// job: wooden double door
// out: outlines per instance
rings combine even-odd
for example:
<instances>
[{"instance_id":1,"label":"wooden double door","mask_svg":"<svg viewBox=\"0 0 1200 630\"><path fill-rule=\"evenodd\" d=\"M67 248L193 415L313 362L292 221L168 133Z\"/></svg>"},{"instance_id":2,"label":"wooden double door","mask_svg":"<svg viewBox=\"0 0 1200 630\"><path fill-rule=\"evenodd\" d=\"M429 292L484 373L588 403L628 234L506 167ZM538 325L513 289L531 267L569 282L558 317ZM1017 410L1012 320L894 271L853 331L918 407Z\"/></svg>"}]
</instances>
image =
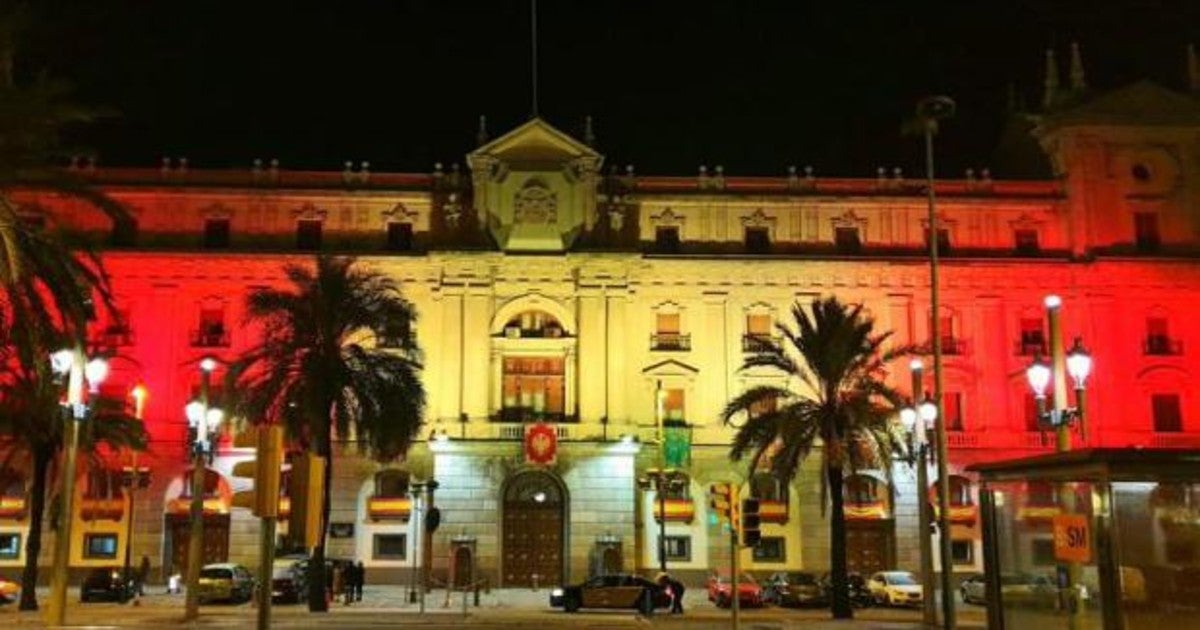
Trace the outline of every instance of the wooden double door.
<instances>
[{"instance_id":1,"label":"wooden double door","mask_svg":"<svg viewBox=\"0 0 1200 630\"><path fill-rule=\"evenodd\" d=\"M167 556L168 564L165 570L168 575L174 573L184 574L187 566L188 547L190 538L191 519L186 515L167 514L166 518L167 548ZM204 564L227 562L229 554L230 517L226 514L210 514L204 516L202 556Z\"/></svg>"},{"instance_id":2,"label":"wooden double door","mask_svg":"<svg viewBox=\"0 0 1200 630\"><path fill-rule=\"evenodd\" d=\"M857 572L866 578L878 571L894 569L895 540L894 533L894 522L890 519L886 520L855 521L849 519L846 524L846 546L847 568L849 572Z\"/></svg>"},{"instance_id":3,"label":"wooden double door","mask_svg":"<svg viewBox=\"0 0 1200 630\"><path fill-rule=\"evenodd\" d=\"M528 471L514 476L507 485L504 494L502 529L502 582L505 587L532 587L535 582L541 587L554 587L562 585L564 577L565 507L564 495L557 481L547 473Z\"/></svg>"}]
</instances>

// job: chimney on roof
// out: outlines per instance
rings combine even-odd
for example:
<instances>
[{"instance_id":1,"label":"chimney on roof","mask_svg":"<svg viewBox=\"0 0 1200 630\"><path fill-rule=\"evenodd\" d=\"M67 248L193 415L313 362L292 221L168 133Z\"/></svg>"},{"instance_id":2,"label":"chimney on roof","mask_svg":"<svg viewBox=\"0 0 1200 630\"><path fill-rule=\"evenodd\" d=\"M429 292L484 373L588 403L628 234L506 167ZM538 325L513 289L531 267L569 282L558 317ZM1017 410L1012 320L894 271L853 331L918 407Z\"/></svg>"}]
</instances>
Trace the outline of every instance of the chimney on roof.
<instances>
[{"instance_id":1,"label":"chimney on roof","mask_svg":"<svg viewBox=\"0 0 1200 630\"><path fill-rule=\"evenodd\" d=\"M1194 44L1188 44L1187 49L1187 59L1188 81L1190 90L1194 93L1200 93L1200 59L1198 59Z\"/></svg>"},{"instance_id":2,"label":"chimney on roof","mask_svg":"<svg viewBox=\"0 0 1200 630\"><path fill-rule=\"evenodd\" d=\"M1078 42L1072 42L1071 47L1070 80L1072 90L1078 92L1082 91L1086 89L1086 83L1085 74Z\"/></svg>"},{"instance_id":3,"label":"chimney on roof","mask_svg":"<svg viewBox=\"0 0 1200 630\"><path fill-rule=\"evenodd\" d=\"M1045 71L1044 84L1043 109L1047 111L1053 109L1058 100L1058 96L1057 91L1059 87L1059 72L1053 48L1047 48L1045 58Z\"/></svg>"}]
</instances>

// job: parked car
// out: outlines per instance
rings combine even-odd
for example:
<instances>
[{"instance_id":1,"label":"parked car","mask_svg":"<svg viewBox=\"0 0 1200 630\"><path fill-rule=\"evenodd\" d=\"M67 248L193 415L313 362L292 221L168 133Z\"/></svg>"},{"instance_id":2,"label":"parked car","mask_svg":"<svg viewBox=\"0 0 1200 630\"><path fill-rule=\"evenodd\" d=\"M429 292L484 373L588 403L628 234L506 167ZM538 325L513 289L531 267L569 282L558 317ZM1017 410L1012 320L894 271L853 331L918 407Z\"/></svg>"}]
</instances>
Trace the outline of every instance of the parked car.
<instances>
[{"instance_id":1,"label":"parked car","mask_svg":"<svg viewBox=\"0 0 1200 630\"><path fill-rule=\"evenodd\" d=\"M298 603L305 600L307 583L305 571L307 558L303 556L286 556L275 559L272 570L272 603Z\"/></svg>"},{"instance_id":2,"label":"parked car","mask_svg":"<svg viewBox=\"0 0 1200 630\"><path fill-rule=\"evenodd\" d=\"M81 602L109 601L122 602L128 601L136 591L135 580L130 576L123 576L123 569L116 567L93 568L85 577L81 585Z\"/></svg>"},{"instance_id":3,"label":"parked car","mask_svg":"<svg viewBox=\"0 0 1200 630\"><path fill-rule=\"evenodd\" d=\"M310 558L298 555L285 557L290 560L294 560L294 577L292 585L298 594L298 602L307 600L308 578L308 571ZM332 577L334 569L338 568L344 571L348 567L354 564L354 560L326 557L325 562L326 570L328 577L326 584L327 588L332 588Z\"/></svg>"},{"instance_id":4,"label":"parked car","mask_svg":"<svg viewBox=\"0 0 1200 630\"><path fill-rule=\"evenodd\" d=\"M200 572L198 588L198 600L201 604L217 601L236 603L246 602L253 598L255 587L255 581L249 570L242 565L230 563L219 563L204 566Z\"/></svg>"},{"instance_id":5,"label":"parked car","mask_svg":"<svg viewBox=\"0 0 1200 630\"><path fill-rule=\"evenodd\" d=\"M779 572L774 574L763 583L762 588L764 602L771 603L781 606L827 606L829 602L828 592L814 574L802 572Z\"/></svg>"},{"instance_id":6,"label":"parked car","mask_svg":"<svg viewBox=\"0 0 1200 630\"><path fill-rule=\"evenodd\" d=\"M6 604L13 603L18 599L20 591L20 586L18 582L2 577L0 577L0 604Z\"/></svg>"},{"instance_id":7,"label":"parked car","mask_svg":"<svg viewBox=\"0 0 1200 630\"><path fill-rule=\"evenodd\" d=\"M1051 577L1047 576L1022 573L1007 573L1001 575L1001 597L1006 605L1026 605L1042 607L1053 606L1057 595L1057 589ZM960 586L960 595L964 603L983 605L987 605L987 597L985 577L981 574L975 574L964 580Z\"/></svg>"},{"instance_id":8,"label":"parked car","mask_svg":"<svg viewBox=\"0 0 1200 630\"><path fill-rule=\"evenodd\" d=\"M732 606L732 585L728 577L714 572L707 582L707 591L708 599L719 607L726 608ZM763 589L749 573L739 573L738 597L739 607L758 607L763 605Z\"/></svg>"},{"instance_id":9,"label":"parked car","mask_svg":"<svg viewBox=\"0 0 1200 630\"><path fill-rule=\"evenodd\" d=\"M601 608L634 609L645 615L651 615L656 608L669 607L671 603L670 596L656 584L640 576L624 574L614 574L593 577L581 584L552 589L550 596L550 606L572 613L582 608Z\"/></svg>"},{"instance_id":10,"label":"parked car","mask_svg":"<svg viewBox=\"0 0 1200 630\"><path fill-rule=\"evenodd\" d=\"M911 572L903 571L884 571L873 574L867 581L867 587L875 603L882 605L902 606L920 606L923 601L923 590L921 584Z\"/></svg>"}]
</instances>

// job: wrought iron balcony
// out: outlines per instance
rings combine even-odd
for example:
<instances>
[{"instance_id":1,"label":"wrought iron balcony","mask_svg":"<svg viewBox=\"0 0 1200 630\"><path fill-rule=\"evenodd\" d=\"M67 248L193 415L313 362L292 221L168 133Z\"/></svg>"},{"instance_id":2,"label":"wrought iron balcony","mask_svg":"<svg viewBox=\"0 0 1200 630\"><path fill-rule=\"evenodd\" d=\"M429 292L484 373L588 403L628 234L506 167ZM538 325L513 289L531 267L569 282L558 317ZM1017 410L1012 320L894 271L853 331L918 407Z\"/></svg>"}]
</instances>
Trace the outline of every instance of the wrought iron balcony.
<instances>
[{"instance_id":1,"label":"wrought iron balcony","mask_svg":"<svg viewBox=\"0 0 1200 630\"><path fill-rule=\"evenodd\" d=\"M192 347L228 347L230 344L230 337L228 332L223 329L212 328L192 330L191 341Z\"/></svg>"},{"instance_id":2,"label":"wrought iron balcony","mask_svg":"<svg viewBox=\"0 0 1200 630\"><path fill-rule=\"evenodd\" d=\"M960 338L949 336L945 336L941 338L941 350L943 355L958 356L967 354L967 344L965 340Z\"/></svg>"},{"instance_id":3,"label":"wrought iron balcony","mask_svg":"<svg viewBox=\"0 0 1200 630\"><path fill-rule=\"evenodd\" d=\"M690 334L676 333L653 333L650 338L650 345L652 350L659 351L691 351Z\"/></svg>"},{"instance_id":4,"label":"wrought iron balcony","mask_svg":"<svg viewBox=\"0 0 1200 630\"><path fill-rule=\"evenodd\" d=\"M754 353L765 352L778 345L781 341L781 337L770 335L749 333L742 336L742 348L744 353Z\"/></svg>"},{"instance_id":5,"label":"wrought iron balcony","mask_svg":"<svg viewBox=\"0 0 1200 630\"><path fill-rule=\"evenodd\" d=\"M1150 335L1145 338L1143 342L1143 354L1149 356L1179 356L1183 354L1183 344L1181 340L1171 338L1164 335Z\"/></svg>"},{"instance_id":6,"label":"wrought iron balcony","mask_svg":"<svg viewBox=\"0 0 1200 630\"><path fill-rule=\"evenodd\" d=\"M1048 349L1044 340L1022 340L1016 341L1015 345L1014 354L1018 356L1035 356L1039 355L1048 356Z\"/></svg>"}]
</instances>

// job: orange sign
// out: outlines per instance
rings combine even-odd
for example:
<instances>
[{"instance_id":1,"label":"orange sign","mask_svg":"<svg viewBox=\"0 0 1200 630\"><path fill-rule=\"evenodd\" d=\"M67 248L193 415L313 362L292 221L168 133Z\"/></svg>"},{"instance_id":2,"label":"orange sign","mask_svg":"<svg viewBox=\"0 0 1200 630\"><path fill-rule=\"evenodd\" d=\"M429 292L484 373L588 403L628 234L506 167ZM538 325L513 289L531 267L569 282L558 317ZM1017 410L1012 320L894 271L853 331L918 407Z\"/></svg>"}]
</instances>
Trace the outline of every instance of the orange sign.
<instances>
[{"instance_id":1,"label":"orange sign","mask_svg":"<svg viewBox=\"0 0 1200 630\"><path fill-rule=\"evenodd\" d=\"M1056 559L1064 561L1086 563L1091 561L1090 519L1086 515L1072 514L1061 514L1053 517L1054 547Z\"/></svg>"}]
</instances>

